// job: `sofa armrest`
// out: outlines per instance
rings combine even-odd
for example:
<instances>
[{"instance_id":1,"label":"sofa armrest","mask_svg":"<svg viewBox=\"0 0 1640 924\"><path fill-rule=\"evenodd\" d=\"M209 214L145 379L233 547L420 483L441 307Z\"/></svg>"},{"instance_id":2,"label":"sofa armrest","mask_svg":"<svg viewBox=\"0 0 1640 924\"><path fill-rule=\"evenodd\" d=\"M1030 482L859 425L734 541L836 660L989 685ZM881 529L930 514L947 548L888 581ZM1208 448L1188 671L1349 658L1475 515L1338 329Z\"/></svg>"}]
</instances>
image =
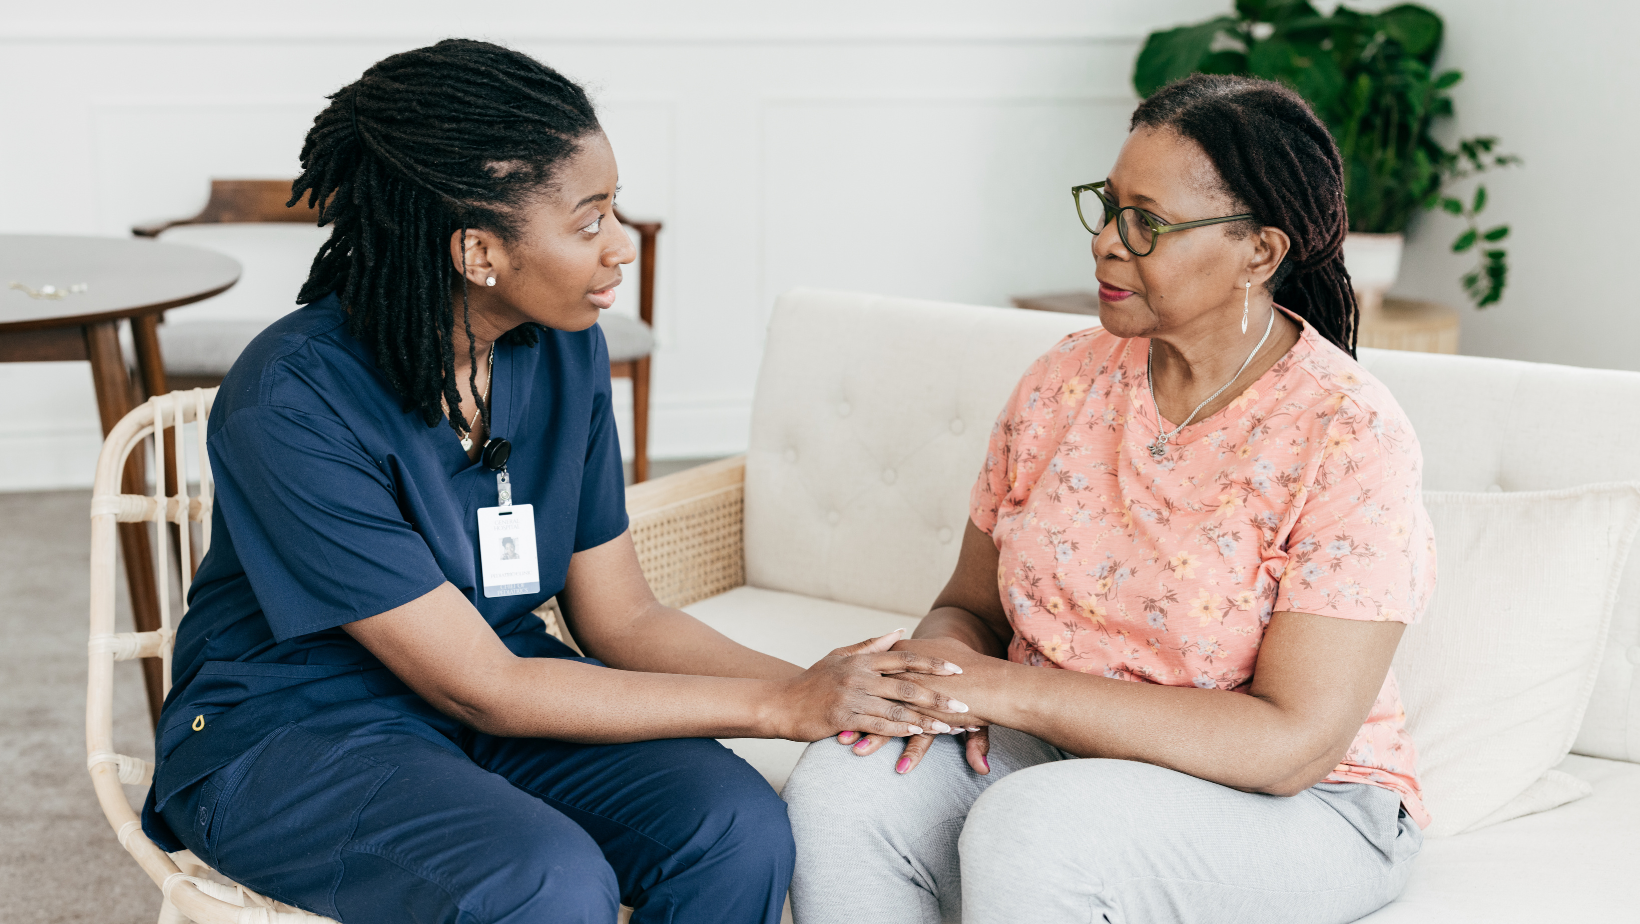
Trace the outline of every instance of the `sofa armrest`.
<instances>
[{"instance_id":1,"label":"sofa armrest","mask_svg":"<svg viewBox=\"0 0 1640 924\"><path fill-rule=\"evenodd\" d=\"M743 527L745 456L737 456L629 487L626 497L632 536L643 573L658 599L669 606L681 607L745 584Z\"/></svg>"}]
</instances>

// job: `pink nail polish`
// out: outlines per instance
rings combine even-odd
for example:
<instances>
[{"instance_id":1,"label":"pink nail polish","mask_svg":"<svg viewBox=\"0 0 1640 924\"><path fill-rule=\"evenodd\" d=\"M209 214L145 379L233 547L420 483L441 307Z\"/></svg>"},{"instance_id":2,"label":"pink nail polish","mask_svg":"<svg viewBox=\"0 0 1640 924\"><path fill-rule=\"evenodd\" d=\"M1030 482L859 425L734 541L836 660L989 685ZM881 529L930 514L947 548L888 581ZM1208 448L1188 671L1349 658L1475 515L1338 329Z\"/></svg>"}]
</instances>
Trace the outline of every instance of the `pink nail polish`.
<instances>
[{"instance_id":1,"label":"pink nail polish","mask_svg":"<svg viewBox=\"0 0 1640 924\"><path fill-rule=\"evenodd\" d=\"M854 741L855 733L845 731L838 734L838 740L845 745L850 744Z\"/></svg>"},{"instance_id":2,"label":"pink nail polish","mask_svg":"<svg viewBox=\"0 0 1640 924\"><path fill-rule=\"evenodd\" d=\"M979 759L981 764L988 772L990 768L987 758L983 755L982 754Z\"/></svg>"},{"instance_id":3,"label":"pink nail polish","mask_svg":"<svg viewBox=\"0 0 1640 924\"><path fill-rule=\"evenodd\" d=\"M896 763L896 773L904 774L910 768L910 759L907 757L903 757Z\"/></svg>"},{"instance_id":4,"label":"pink nail polish","mask_svg":"<svg viewBox=\"0 0 1640 924\"><path fill-rule=\"evenodd\" d=\"M863 737L854 745L854 749L857 752L862 752L862 750L868 743L868 739Z\"/></svg>"}]
</instances>

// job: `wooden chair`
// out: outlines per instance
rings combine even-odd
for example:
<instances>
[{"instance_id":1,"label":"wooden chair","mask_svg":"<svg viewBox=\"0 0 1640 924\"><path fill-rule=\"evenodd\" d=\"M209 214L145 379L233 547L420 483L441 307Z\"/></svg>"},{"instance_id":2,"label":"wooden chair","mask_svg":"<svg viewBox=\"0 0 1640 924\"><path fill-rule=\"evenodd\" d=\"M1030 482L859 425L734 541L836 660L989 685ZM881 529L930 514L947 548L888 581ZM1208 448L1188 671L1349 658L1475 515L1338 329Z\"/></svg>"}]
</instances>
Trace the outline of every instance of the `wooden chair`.
<instances>
[{"instance_id":1,"label":"wooden chair","mask_svg":"<svg viewBox=\"0 0 1640 924\"><path fill-rule=\"evenodd\" d=\"M154 397L125 416L106 438L97 465L92 506L89 665L86 730L87 760L96 796L121 845L157 885L163 897L159 924L326 924L327 919L273 901L219 876L188 850L169 855L147 838L122 786L148 786L154 767L146 761L115 752L113 742L114 662L142 658L161 658L163 690L169 691L176 620L172 618L170 544L162 533L168 525L175 525L183 589L189 585L195 569L192 524L198 524L201 554L209 544L213 489L205 449L206 423L216 389L196 389ZM115 633L118 523L152 523L155 532L153 568L158 589L160 629L147 632ZM122 494L121 479L128 455L147 451L155 486L153 495ZM196 423L192 451L201 480L191 496L186 471L189 454L183 424ZM188 610L185 592L177 601L179 617ZM161 477L166 461L171 464L170 478ZM126 567L142 568L147 563L131 561ZM180 486L168 495L166 482Z\"/></svg>"},{"instance_id":2,"label":"wooden chair","mask_svg":"<svg viewBox=\"0 0 1640 924\"><path fill-rule=\"evenodd\" d=\"M633 482L642 482L649 476L648 437L651 356L654 348L653 317L656 241L663 224L658 221L631 221L617 211L617 220L639 232L640 242L638 297L639 320L606 312L601 321L609 347L612 378L630 378L633 386ZM245 346L259 333L263 325L257 322L210 322L159 327L161 355L190 358L182 367L167 360L168 369L161 380L150 384L150 394L160 394L172 388L214 387L218 385ZM153 238L174 227L205 224L278 222L316 224L318 211L303 204L286 208L292 184L289 180L242 180L212 179L210 197L202 211L193 217L135 226L132 231L135 236Z\"/></svg>"}]
</instances>

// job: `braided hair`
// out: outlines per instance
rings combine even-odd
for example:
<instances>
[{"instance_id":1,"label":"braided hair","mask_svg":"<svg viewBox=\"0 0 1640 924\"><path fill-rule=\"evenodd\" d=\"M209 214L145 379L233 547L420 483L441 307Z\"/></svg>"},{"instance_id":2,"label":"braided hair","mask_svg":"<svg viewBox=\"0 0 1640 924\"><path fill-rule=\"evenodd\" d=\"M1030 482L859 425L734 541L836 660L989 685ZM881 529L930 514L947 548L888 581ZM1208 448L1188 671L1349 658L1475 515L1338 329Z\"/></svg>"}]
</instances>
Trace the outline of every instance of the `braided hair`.
<instances>
[{"instance_id":1,"label":"braided hair","mask_svg":"<svg viewBox=\"0 0 1640 924\"><path fill-rule=\"evenodd\" d=\"M454 367L454 294L458 275L470 366L469 382L481 417L487 412L479 392L465 277L465 230L482 228L511 241L522 231L520 207L553 184L554 168L579 151L579 140L601 129L583 88L526 55L486 42L452 39L385 58L331 97L331 102L315 119L301 150L302 173L293 185L292 206L306 195L310 206L319 205L319 224L335 223L330 236L316 256L297 300L305 305L335 292L348 315L348 331L369 348L389 385L433 427L443 415L441 403L448 405L452 428L466 429ZM534 325L525 325L506 334L507 341L531 346L538 341ZM452 266L450 239L462 231L462 267Z\"/></svg>"},{"instance_id":2,"label":"braided hair","mask_svg":"<svg viewBox=\"0 0 1640 924\"><path fill-rule=\"evenodd\" d=\"M1294 312L1349 355L1355 356L1359 311L1341 253L1347 228L1342 159L1330 133L1299 94L1276 82L1239 76L1194 74L1164 87L1142 102L1132 116L1130 128L1168 128L1200 145L1216 168L1225 192L1237 203L1234 211L1250 213L1258 227L1277 227L1291 238L1291 249L1267 284L1277 303Z\"/></svg>"}]
</instances>

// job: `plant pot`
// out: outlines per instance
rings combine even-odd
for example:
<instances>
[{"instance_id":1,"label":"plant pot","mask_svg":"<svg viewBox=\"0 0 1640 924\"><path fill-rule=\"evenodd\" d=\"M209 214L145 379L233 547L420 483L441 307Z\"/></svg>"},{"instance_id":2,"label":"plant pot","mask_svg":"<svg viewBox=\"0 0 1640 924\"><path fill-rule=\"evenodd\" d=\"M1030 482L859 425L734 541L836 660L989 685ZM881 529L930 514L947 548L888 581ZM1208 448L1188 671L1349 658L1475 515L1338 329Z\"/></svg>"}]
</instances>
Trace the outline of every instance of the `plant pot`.
<instances>
[{"instance_id":1,"label":"plant pot","mask_svg":"<svg viewBox=\"0 0 1640 924\"><path fill-rule=\"evenodd\" d=\"M1381 311L1384 294L1396 283L1404 247L1403 233L1384 234L1351 232L1346 237L1343 248L1345 263L1363 316L1377 316Z\"/></svg>"}]
</instances>

